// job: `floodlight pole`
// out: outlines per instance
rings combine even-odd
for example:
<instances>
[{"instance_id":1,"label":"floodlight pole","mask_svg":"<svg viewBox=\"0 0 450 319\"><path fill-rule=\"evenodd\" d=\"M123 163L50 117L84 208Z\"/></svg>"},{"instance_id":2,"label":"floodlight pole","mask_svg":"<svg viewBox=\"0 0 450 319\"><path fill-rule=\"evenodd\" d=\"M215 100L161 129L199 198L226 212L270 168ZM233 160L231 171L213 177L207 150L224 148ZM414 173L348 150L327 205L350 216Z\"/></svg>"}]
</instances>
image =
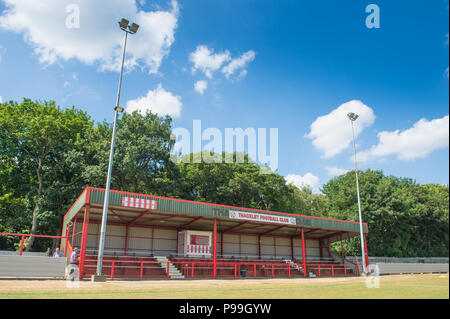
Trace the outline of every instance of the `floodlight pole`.
<instances>
[{"instance_id":1,"label":"floodlight pole","mask_svg":"<svg viewBox=\"0 0 450 319\"><path fill-rule=\"evenodd\" d=\"M352 128L353 141L354 155L354 164L356 180L357 193L358 205L359 216L360 236L361 248L362 258L362 262L363 270L364 274L367 274L367 269L365 256L364 243L363 229L362 220L361 208L360 197L359 185L358 176L357 164L356 155L356 147L355 140L354 127L353 123L356 118L353 119L349 117L351 122Z\"/></svg>"},{"instance_id":2,"label":"floodlight pole","mask_svg":"<svg viewBox=\"0 0 450 319\"><path fill-rule=\"evenodd\" d=\"M102 217L101 232L100 236L98 254L97 267L96 276L102 276L103 259L107 220L109 200L110 185L111 181L112 166L113 160L114 146L116 131L116 124L118 116L119 111L124 111L119 106L122 81L124 64L126 51L127 39L129 31L122 29L126 33L123 53L121 69L115 111L110 152L109 161L105 193L103 209Z\"/></svg>"}]
</instances>

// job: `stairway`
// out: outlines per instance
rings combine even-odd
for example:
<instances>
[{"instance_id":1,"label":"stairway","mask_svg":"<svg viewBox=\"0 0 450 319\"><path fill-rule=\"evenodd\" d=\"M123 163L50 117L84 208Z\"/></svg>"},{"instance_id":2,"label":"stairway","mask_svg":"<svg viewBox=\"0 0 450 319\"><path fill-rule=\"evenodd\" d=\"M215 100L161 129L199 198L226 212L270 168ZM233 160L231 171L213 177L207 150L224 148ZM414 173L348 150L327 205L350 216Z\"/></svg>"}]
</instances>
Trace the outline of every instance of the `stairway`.
<instances>
[{"instance_id":1,"label":"stairway","mask_svg":"<svg viewBox=\"0 0 450 319\"><path fill-rule=\"evenodd\" d=\"M180 273L178 269L168 260L166 256L154 256L155 259L159 262L162 269L167 273L167 262L169 262L169 275L170 279L184 279L184 275Z\"/></svg>"}]
</instances>

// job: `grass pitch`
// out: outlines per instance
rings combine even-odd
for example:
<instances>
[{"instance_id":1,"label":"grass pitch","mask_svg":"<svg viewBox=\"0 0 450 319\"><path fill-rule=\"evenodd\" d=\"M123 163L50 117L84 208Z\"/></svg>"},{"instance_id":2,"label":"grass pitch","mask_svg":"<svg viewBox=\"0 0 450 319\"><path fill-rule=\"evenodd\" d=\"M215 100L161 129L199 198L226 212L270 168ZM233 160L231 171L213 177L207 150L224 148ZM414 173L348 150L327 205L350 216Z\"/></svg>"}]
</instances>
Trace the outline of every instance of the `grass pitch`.
<instances>
[{"instance_id":1,"label":"grass pitch","mask_svg":"<svg viewBox=\"0 0 450 319\"><path fill-rule=\"evenodd\" d=\"M104 299L109 298L158 299L283 299L443 299L449 299L449 274L424 274L422 275L396 275L379 277L379 288L367 288L365 277L331 278L260 279L225 280L134 281L110 281L103 283L93 283L89 281L81 281L78 287L68 287L64 280L0 280L0 299L26 299L30 298L53 299Z\"/></svg>"}]
</instances>

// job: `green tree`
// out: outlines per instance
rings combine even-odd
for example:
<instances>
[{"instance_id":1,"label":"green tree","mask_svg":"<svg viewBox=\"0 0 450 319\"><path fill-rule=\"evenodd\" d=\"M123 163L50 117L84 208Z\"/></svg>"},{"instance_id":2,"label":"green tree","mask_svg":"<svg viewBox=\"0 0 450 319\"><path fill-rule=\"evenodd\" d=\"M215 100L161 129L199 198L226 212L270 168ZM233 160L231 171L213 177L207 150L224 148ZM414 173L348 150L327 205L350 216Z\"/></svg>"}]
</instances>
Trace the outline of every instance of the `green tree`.
<instances>
[{"instance_id":1,"label":"green tree","mask_svg":"<svg viewBox=\"0 0 450 319\"><path fill-rule=\"evenodd\" d=\"M179 196L177 181L179 177L176 165L170 159L170 151L175 143L171 138L171 117L160 117L150 112L143 115L137 112L131 114L124 113L117 126L111 183L111 189L168 196ZM89 137L91 144L88 153L91 160L84 173L84 177L92 186L105 188L112 133L112 125L105 122L98 125Z\"/></svg>"},{"instance_id":2,"label":"green tree","mask_svg":"<svg viewBox=\"0 0 450 319\"><path fill-rule=\"evenodd\" d=\"M364 222L368 223L369 233L367 237L368 252L372 256L412 257L419 256L448 256L449 241L448 236L448 209L449 191L448 186L438 185L418 185L413 179L386 176L380 171L367 170L358 174L360 186L362 218ZM327 216L340 219L358 221L358 213L356 189L354 172L349 172L332 180L323 186L323 192L330 202ZM345 242L344 247L345 253L349 255L360 255L360 240L356 237Z\"/></svg>"},{"instance_id":3,"label":"green tree","mask_svg":"<svg viewBox=\"0 0 450 319\"><path fill-rule=\"evenodd\" d=\"M5 164L2 168L3 174L10 169L9 178L13 179L15 184L9 184L9 193L22 204L13 206L17 209L26 205L31 209L31 234L37 234L39 226L54 231L60 210L67 203L67 194L73 191L73 187L78 183L82 183L80 167L76 162L82 158L86 132L92 127L92 122L86 113L74 108L62 110L52 101L42 103L26 99L20 104L13 102L0 104L0 154ZM26 249L29 250L33 246L34 238L30 237L26 244ZM70 195L68 200L72 200L74 195Z\"/></svg>"}]
</instances>

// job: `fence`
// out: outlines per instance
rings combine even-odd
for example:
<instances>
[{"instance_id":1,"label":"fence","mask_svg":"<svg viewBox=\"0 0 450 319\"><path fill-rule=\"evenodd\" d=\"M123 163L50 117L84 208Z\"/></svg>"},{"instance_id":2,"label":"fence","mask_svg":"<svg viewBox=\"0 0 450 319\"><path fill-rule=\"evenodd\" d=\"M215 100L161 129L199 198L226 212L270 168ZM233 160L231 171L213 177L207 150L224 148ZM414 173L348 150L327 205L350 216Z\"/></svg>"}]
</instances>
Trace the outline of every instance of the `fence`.
<instances>
[{"instance_id":1,"label":"fence","mask_svg":"<svg viewBox=\"0 0 450 319\"><path fill-rule=\"evenodd\" d=\"M381 275L392 274L412 274L435 273L449 273L449 263L427 263L429 264L423 263L377 263L376 266L377 267L376 272Z\"/></svg>"},{"instance_id":2,"label":"fence","mask_svg":"<svg viewBox=\"0 0 450 319\"><path fill-rule=\"evenodd\" d=\"M55 278L57 277L64 278L65 274L66 262L65 258L51 258L39 256L24 256L4 255L0 255L0 277L9 277L32 278L50 277Z\"/></svg>"},{"instance_id":3,"label":"fence","mask_svg":"<svg viewBox=\"0 0 450 319\"><path fill-rule=\"evenodd\" d=\"M425 264L434 263L449 263L449 257L413 257L409 258L389 257L369 257L369 264L382 263L427 263ZM349 258L347 255L346 259L354 263L361 264L361 257L350 256Z\"/></svg>"}]
</instances>

